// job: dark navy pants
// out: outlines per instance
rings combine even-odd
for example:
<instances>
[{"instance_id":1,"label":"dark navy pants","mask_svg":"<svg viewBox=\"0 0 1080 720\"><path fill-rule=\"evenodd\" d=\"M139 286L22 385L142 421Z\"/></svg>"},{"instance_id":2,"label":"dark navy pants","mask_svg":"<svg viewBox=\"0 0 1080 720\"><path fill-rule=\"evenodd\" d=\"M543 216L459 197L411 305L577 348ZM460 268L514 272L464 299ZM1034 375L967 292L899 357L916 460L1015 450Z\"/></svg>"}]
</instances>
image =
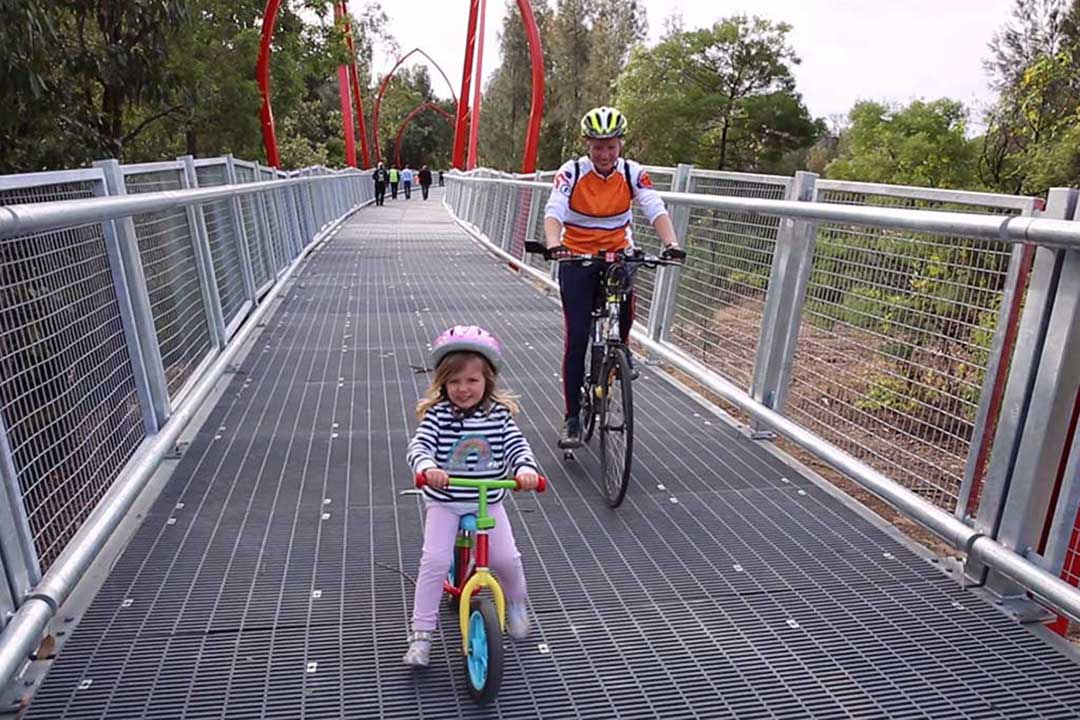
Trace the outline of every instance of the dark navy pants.
<instances>
[{"instance_id":1,"label":"dark navy pants","mask_svg":"<svg viewBox=\"0 0 1080 720\"><path fill-rule=\"evenodd\" d=\"M586 266L575 263L561 263L559 267L559 279L565 326L565 346L562 370L567 418L580 414L580 389L585 379L585 359L590 340L590 320L595 297L600 294L604 265L600 263L592 263ZM628 339L634 316L634 295L632 290L629 301L623 304L620 315L620 333L624 342Z\"/></svg>"}]
</instances>

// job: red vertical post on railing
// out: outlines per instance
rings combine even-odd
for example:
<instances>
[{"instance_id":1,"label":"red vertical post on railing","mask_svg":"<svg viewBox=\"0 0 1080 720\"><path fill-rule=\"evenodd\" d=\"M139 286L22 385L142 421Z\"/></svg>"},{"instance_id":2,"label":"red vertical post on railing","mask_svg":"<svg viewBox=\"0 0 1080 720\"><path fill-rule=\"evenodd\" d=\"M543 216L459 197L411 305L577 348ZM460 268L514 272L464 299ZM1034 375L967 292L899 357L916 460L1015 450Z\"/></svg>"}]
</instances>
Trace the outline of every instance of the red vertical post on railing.
<instances>
[{"instance_id":1,"label":"red vertical post on railing","mask_svg":"<svg viewBox=\"0 0 1080 720\"><path fill-rule=\"evenodd\" d=\"M346 165L350 167L356 167L356 154L354 129L349 86L349 72L346 64L338 65L338 73L339 91ZM341 22L344 31L344 22L343 5L335 2L334 7L335 20Z\"/></svg>"},{"instance_id":2,"label":"red vertical post on railing","mask_svg":"<svg viewBox=\"0 0 1080 720\"><path fill-rule=\"evenodd\" d=\"M275 167L280 167L280 157L278 152L274 122L270 97L269 78L270 45L273 35L276 18L280 5L280 0L267 0L264 12L261 34L260 48L256 68L256 77L262 99L260 114L264 144L268 165Z\"/></svg>"},{"instance_id":3,"label":"red vertical post on railing","mask_svg":"<svg viewBox=\"0 0 1080 720\"><path fill-rule=\"evenodd\" d=\"M471 83L476 36L476 27L480 0L470 0L470 11L463 66L462 82L458 105L451 166L457 169L465 169L465 155L466 127L468 115L468 100Z\"/></svg>"},{"instance_id":4,"label":"red vertical post on railing","mask_svg":"<svg viewBox=\"0 0 1080 720\"><path fill-rule=\"evenodd\" d=\"M485 32L486 0L480 0L480 7L478 31L475 54L476 58L475 63L474 96L471 112L471 118L469 126L469 136L467 169L471 170L475 168L477 163L477 152L482 94L482 66Z\"/></svg>"}]
</instances>

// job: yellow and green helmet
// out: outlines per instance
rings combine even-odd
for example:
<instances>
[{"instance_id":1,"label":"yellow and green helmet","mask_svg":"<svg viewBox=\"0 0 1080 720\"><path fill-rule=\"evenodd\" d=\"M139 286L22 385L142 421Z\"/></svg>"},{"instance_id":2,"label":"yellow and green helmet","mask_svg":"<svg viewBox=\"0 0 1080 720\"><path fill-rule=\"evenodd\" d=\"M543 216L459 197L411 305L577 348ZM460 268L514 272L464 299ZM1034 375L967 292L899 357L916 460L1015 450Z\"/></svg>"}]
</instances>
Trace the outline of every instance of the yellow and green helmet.
<instances>
[{"instance_id":1,"label":"yellow and green helmet","mask_svg":"<svg viewBox=\"0 0 1080 720\"><path fill-rule=\"evenodd\" d=\"M581 119L581 133L583 137L597 139L619 137L624 136L627 128L627 121L624 115L612 107L603 106L590 109Z\"/></svg>"}]
</instances>

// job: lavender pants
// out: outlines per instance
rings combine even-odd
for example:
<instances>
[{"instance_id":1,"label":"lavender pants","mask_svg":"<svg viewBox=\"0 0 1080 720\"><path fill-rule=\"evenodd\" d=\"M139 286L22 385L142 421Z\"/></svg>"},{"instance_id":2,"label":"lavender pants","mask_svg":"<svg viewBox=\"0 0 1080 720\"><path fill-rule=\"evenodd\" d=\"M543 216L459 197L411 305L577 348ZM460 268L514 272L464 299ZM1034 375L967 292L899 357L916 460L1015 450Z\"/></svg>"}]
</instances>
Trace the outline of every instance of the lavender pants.
<instances>
[{"instance_id":1,"label":"lavender pants","mask_svg":"<svg viewBox=\"0 0 1080 720\"><path fill-rule=\"evenodd\" d=\"M437 625L439 604L443 588L452 560L455 539L459 525L460 510L446 504L432 501L427 503L424 543L414 596L413 631L433 631ZM526 600L526 580L521 559L505 509L501 502L488 505L489 514L497 523L489 533L489 565L502 587L509 603Z\"/></svg>"}]
</instances>

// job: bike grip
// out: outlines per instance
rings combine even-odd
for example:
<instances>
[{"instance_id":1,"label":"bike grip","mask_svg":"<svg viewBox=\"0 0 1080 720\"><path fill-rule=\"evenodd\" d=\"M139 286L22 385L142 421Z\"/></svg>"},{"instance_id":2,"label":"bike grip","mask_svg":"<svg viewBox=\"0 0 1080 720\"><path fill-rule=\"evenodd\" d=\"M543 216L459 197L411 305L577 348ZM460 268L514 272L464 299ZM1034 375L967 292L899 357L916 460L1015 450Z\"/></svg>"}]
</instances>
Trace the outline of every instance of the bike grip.
<instances>
[{"instance_id":1,"label":"bike grip","mask_svg":"<svg viewBox=\"0 0 1080 720\"><path fill-rule=\"evenodd\" d=\"M422 488L427 484L426 477L423 471L421 471L416 473L414 481L416 488Z\"/></svg>"},{"instance_id":2,"label":"bike grip","mask_svg":"<svg viewBox=\"0 0 1080 720\"><path fill-rule=\"evenodd\" d=\"M534 492L544 492L546 488L547 482L546 477L538 474L538 482ZM520 489L520 481L518 484L518 489Z\"/></svg>"}]
</instances>

